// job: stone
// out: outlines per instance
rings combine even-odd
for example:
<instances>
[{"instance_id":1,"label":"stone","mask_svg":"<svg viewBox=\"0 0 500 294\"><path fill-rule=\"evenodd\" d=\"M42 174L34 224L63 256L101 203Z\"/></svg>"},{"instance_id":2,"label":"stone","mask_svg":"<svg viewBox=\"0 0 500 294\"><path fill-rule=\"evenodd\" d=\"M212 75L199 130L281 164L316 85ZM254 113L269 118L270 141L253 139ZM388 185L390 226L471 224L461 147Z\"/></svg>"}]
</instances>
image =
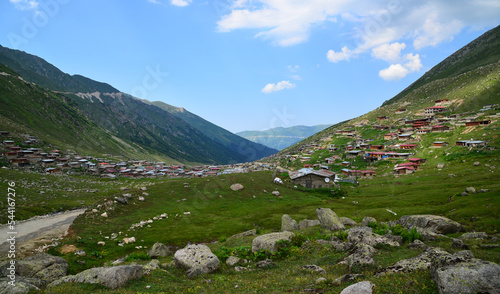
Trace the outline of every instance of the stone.
<instances>
[{"instance_id":1,"label":"stone","mask_svg":"<svg viewBox=\"0 0 500 294\"><path fill-rule=\"evenodd\" d=\"M128 202L127 198L118 196L114 198L116 199L115 200L120 203L123 204L127 204Z\"/></svg>"},{"instance_id":2,"label":"stone","mask_svg":"<svg viewBox=\"0 0 500 294\"><path fill-rule=\"evenodd\" d=\"M372 217L364 217L361 223L361 226L367 226L371 223L377 223L376 219Z\"/></svg>"},{"instance_id":3,"label":"stone","mask_svg":"<svg viewBox=\"0 0 500 294\"><path fill-rule=\"evenodd\" d=\"M282 216L282 220L281 231L296 231L299 227L296 221L292 219L289 215L285 214Z\"/></svg>"},{"instance_id":4,"label":"stone","mask_svg":"<svg viewBox=\"0 0 500 294\"><path fill-rule=\"evenodd\" d=\"M349 286L344 289L339 293L341 294L370 294L372 293L372 289L375 285L368 281L363 281Z\"/></svg>"},{"instance_id":5,"label":"stone","mask_svg":"<svg viewBox=\"0 0 500 294\"><path fill-rule=\"evenodd\" d=\"M470 194L474 194L476 193L476 189L473 187L468 187L465 189L465 193L466 192Z\"/></svg>"},{"instance_id":6,"label":"stone","mask_svg":"<svg viewBox=\"0 0 500 294\"><path fill-rule=\"evenodd\" d=\"M243 189L244 187L244 186L238 183L231 185L230 188L232 191L238 191Z\"/></svg>"},{"instance_id":7,"label":"stone","mask_svg":"<svg viewBox=\"0 0 500 294\"><path fill-rule=\"evenodd\" d=\"M310 271L317 272L321 274L325 274L328 272L322 268L316 265L304 265L302 268L302 269Z\"/></svg>"},{"instance_id":8,"label":"stone","mask_svg":"<svg viewBox=\"0 0 500 294\"><path fill-rule=\"evenodd\" d=\"M463 240L454 238L453 240L452 238L452 248L456 249L467 250L469 249L468 245L463 242Z\"/></svg>"},{"instance_id":9,"label":"stone","mask_svg":"<svg viewBox=\"0 0 500 294\"><path fill-rule=\"evenodd\" d=\"M274 196L280 196L280 192L278 191L274 191L270 193Z\"/></svg>"},{"instance_id":10,"label":"stone","mask_svg":"<svg viewBox=\"0 0 500 294\"><path fill-rule=\"evenodd\" d=\"M362 274L346 274L341 277L334 280L333 283L335 285L341 285L341 284L353 281L363 276Z\"/></svg>"},{"instance_id":11,"label":"stone","mask_svg":"<svg viewBox=\"0 0 500 294\"><path fill-rule=\"evenodd\" d=\"M140 201L145 201L145 198L143 196L139 196L138 199Z\"/></svg>"},{"instance_id":12,"label":"stone","mask_svg":"<svg viewBox=\"0 0 500 294\"><path fill-rule=\"evenodd\" d=\"M456 222L445 217L433 215L405 215L399 220L399 224L410 229L414 227L421 228L425 229L431 232L438 234L448 234L461 232L465 231L464 227L460 224Z\"/></svg>"},{"instance_id":13,"label":"stone","mask_svg":"<svg viewBox=\"0 0 500 294\"><path fill-rule=\"evenodd\" d=\"M468 232L470 233L465 233L459 237L459 238L463 240L478 239L487 239L488 237L488 235L484 232Z\"/></svg>"},{"instance_id":14,"label":"stone","mask_svg":"<svg viewBox=\"0 0 500 294\"><path fill-rule=\"evenodd\" d=\"M348 235L347 241L352 244L360 244L360 243L372 246L375 246L379 244L385 244L394 247L398 247L401 245L396 241L392 240L384 236L379 235L372 232L371 228L367 227L354 227L347 230Z\"/></svg>"},{"instance_id":15,"label":"stone","mask_svg":"<svg viewBox=\"0 0 500 294\"><path fill-rule=\"evenodd\" d=\"M350 255L345 258L343 262L345 262L348 266L350 271L356 265L373 265L374 263L373 255L376 251L376 249L371 246L366 244L360 243L361 244L356 244L352 250L351 249Z\"/></svg>"},{"instance_id":16,"label":"stone","mask_svg":"<svg viewBox=\"0 0 500 294\"><path fill-rule=\"evenodd\" d=\"M470 194L464 191L459 194L462 196L467 196Z\"/></svg>"},{"instance_id":17,"label":"stone","mask_svg":"<svg viewBox=\"0 0 500 294\"><path fill-rule=\"evenodd\" d=\"M477 161L473 163L473 166L479 166L480 164L481 163Z\"/></svg>"},{"instance_id":18,"label":"stone","mask_svg":"<svg viewBox=\"0 0 500 294\"><path fill-rule=\"evenodd\" d=\"M153 259L145 265L143 267L143 275L149 274L151 272L157 269L160 269L160 261L156 259Z\"/></svg>"},{"instance_id":19,"label":"stone","mask_svg":"<svg viewBox=\"0 0 500 294\"><path fill-rule=\"evenodd\" d=\"M470 251L461 251L452 255L450 254L440 256L434 259L431 266L431 278L435 281L440 294L463 293L500 293L500 266L495 263L474 258Z\"/></svg>"},{"instance_id":20,"label":"stone","mask_svg":"<svg viewBox=\"0 0 500 294\"><path fill-rule=\"evenodd\" d=\"M438 169L441 169L445 167L445 164L443 163L438 163L437 166Z\"/></svg>"},{"instance_id":21,"label":"stone","mask_svg":"<svg viewBox=\"0 0 500 294\"><path fill-rule=\"evenodd\" d=\"M282 241L283 240L287 241L291 241L291 239L295 234L287 231L285 232L272 233L259 236L253 239L252 244L252 252L256 252L260 250L268 251L272 253L277 251L278 249L277 245L278 241Z\"/></svg>"},{"instance_id":22,"label":"stone","mask_svg":"<svg viewBox=\"0 0 500 294\"><path fill-rule=\"evenodd\" d=\"M129 280L140 279L143 274L143 267L139 265L118 265L120 266L92 268L74 275L63 277L55 281L48 285L48 288L50 288L63 283L81 283L100 284L111 289L115 289L124 286Z\"/></svg>"},{"instance_id":23,"label":"stone","mask_svg":"<svg viewBox=\"0 0 500 294\"><path fill-rule=\"evenodd\" d=\"M263 269L268 269L277 266L274 263L271 259L266 259L261 261L260 260L257 264L257 267Z\"/></svg>"},{"instance_id":24,"label":"stone","mask_svg":"<svg viewBox=\"0 0 500 294\"><path fill-rule=\"evenodd\" d=\"M235 256L229 256L226 262L227 265L232 267L237 265L246 263L246 260Z\"/></svg>"},{"instance_id":25,"label":"stone","mask_svg":"<svg viewBox=\"0 0 500 294\"><path fill-rule=\"evenodd\" d=\"M14 285L8 283L12 280L9 278L0 278L0 294L22 294L33 293L36 291L40 291L39 287L38 287L26 280L20 277L15 276L17 277L16 278Z\"/></svg>"},{"instance_id":26,"label":"stone","mask_svg":"<svg viewBox=\"0 0 500 294\"><path fill-rule=\"evenodd\" d=\"M327 279L323 277L318 278L315 282L317 284L323 283L327 281Z\"/></svg>"},{"instance_id":27,"label":"stone","mask_svg":"<svg viewBox=\"0 0 500 294\"><path fill-rule=\"evenodd\" d=\"M250 271L250 269L246 267L239 266L235 266L237 267L234 267L234 271L239 272L246 271Z\"/></svg>"},{"instance_id":28,"label":"stone","mask_svg":"<svg viewBox=\"0 0 500 294\"><path fill-rule=\"evenodd\" d=\"M143 191L147 191L147 187L141 187L142 192Z\"/></svg>"},{"instance_id":29,"label":"stone","mask_svg":"<svg viewBox=\"0 0 500 294\"><path fill-rule=\"evenodd\" d=\"M135 237L125 237L127 238L123 238L123 242L126 244L128 244L135 243L136 241Z\"/></svg>"},{"instance_id":30,"label":"stone","mask_svg":"<svg viewBox=\"0 0 500 294\"><path fill-rule=\"evenodd\" d=\"M486 193L490 191L489 189L481 189L477 192L482 193Z\"/></svg>"},{"instance_id":31,"label":"stone","mask_svg":"<svg viewBox=\"0 0 500 294\"><path fill-rule=\"evenodd\" d=\"M305 219L300 222L299 222L298 226L299 230L305 229L309 227L317 226L321 225L320 224L319 220L311 220Z\"/></svg>"},{"instance_id":32,"label":"stone","mask_svg":"<svg viewBox=\"0 0 500 294\"><path fill-rule=\"evenodd\" d=\"M332 231L340 230L344 230L346 228L345 227L336 214L329 208L317 208L316 210L316 214L320 223L322 227Z\"/></svg>"},{"instance_id":33,"label":"stone","mask_svg":"<svg viewBox=\"0 0 500 294\"><path fill-rule=\"evenodd\" d=\"M97 245L101 246L105 246L105 242L104 241L100 241L96 243L98 244Z\"/></svg>"},{"instance_id":34,"label":"stone","mask_svg":"<svg viewBox=\"0 0 500 294\"><path fill-rule=\"evenodd\" d=\"M177 267L181 267L190 270L190 269L199 268L195 273L199 273L201 270L204 273L210 273L214 272L220 268L220 262L216 255L214 255L208 246L199 244L191 244L193 245L188 245L182 249L176 251L174 255L174 261Z\"/></svg>"},{"instance_id":35,"label":"stone","mask_svg":"<svg viewBox=\"0 0 500 294\"><path fill-rule=\"evenodd\" d=\"M253 230L249 230L238 234L236 234L228 238L228 240L230 239L244 237L249 236L256 235L256 229L251 229Z\"/></svg>"},{"instance_id":36,"label":"stone","mask_svg":"<svg viewBox=\"0 0 500 294\"><path fill-rule=\"evenodd\" d=\"M420 240L417 239L412 242L413 243L408 244L408 248L410 249L425 250L427 247L427 245L423 242Z\"/></svg>"},{"instance_id":37,"label":"stone","mask_svg":"<svg viewBox=\"0 0 500 294\"><path fill-rule=\"evenodd\" d=\"M107 218L108 216L107 212L105 212L101 214L101 216Z\"/></svg>"},{"instance_id":38,"label":"stone","mask_svg":"<svg viewBox=\"0 0 500 294\"><path fill-rule=\"evenodd\" d=\"M130 193L125 193L127 194L122 194L123 197L127 199L131 199L132 198L132 194Z\"/></svg>"},{"instance_id":39,"label":"stone","mask_svg":"<svg viewBox=\"0 0 500 294\"><path fill-rule=\"evenodd\" d=\"M78 250L73 254L84 257L86 256L86 252L83 250Z\"/></svg>"},{"instance_id":40,"label":"stone","mask_svg":"<svg viewBox=\"0 0 500 294\"><path fill-rule=\"evenodd\" d=\"M357 226L357 223L353 220L347 217L339 217L340 221L342 222L344 226Z\"/></svg>"},{"instance_id":41,"label":"stone","mask_svg":"<svg viewBox=\"0 0 500 294\"><path fill-rule=\"evenodd\" d=\"M415 257L398 261L393 265L388 267L381 272L386 273L397 273L404 272L406 273L419 270L428 270L431 266L432 260L441 255L449 255L449 253L440 248L428 247L425 252Z\"/></svg>"},{"instance_id":42,"label":"stone","mask_svg":"<svg viewBox=\"0 0 500 294\"><path fill-rule=\"evenodd\" d=\"M162 243L158 242L157 242L149 249L148 254L151 258L155 258L164 257L171 255L172 253L166 245Z\"/></svg>"}]
</instances>

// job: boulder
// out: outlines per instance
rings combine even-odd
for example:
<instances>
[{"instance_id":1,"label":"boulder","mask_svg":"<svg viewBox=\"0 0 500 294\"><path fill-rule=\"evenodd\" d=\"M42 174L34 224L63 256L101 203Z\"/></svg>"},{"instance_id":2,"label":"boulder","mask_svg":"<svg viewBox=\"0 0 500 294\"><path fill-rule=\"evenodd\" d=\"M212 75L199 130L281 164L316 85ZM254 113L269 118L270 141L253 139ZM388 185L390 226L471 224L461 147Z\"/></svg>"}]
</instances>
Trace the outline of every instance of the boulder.
<instances>
[{"instance_id":1,"label":"boulder","mask_svg":"<svg viewBox=\"0 0 500 294\"><path fill-rule=\"evenodd\" d=\"M126 244L128 244L135 243L136 241L135 237L125 237L127 238L123 238L123 242Z\"/></svg>"},{"instance_id":2,"label":"boulder","mask_svg":"<svg viewBox=\"0 0 500 294\"><path fill-rule=\"evenodd\" d=\"M274 191L270 193L274 196L280 196L280 192L278 191Z\"/></svg>"},{"instance_id":3,"label":"boulder","mask_svg":"<svg viewBox=\"0 0 500 294\"><path fill-rule=\"evenodd\" d=\"M481 163L477 161L473 163L473 166L479 166L480 164Z\"/></svg>"},{"instance_id":4,"label":"boulder","mask_svg":"<svg viewBox=\"0 0 500 294\"><path fill-rule=\"evenodd\" d=\"M430 268L433 259L439 256L444 255L448 255L449 253L440 248L428 247L425 252L415 257L398 261L393 265L388 267L381 272L384 273L397 273L404 272L406 273L418 270L426 270Z\"/></svg>"},{"instance_id":5,"label":"boulder","mask_svg":"<svg viewBox=\"0 0 500 294\"><path fill-rule=\"evenodd\" d=\"M373 265L374 263L373 255L376 251L376 249L371 246L366 244L360 243L361 244L356 244L352 250L351 249L350 255L345 258L343 262L347 264L348 265L350 270L356 265Z\"/></svg>"},{"instance_id":6,"label":"boulder","mask_svg":"<svg viewBox=\"0 0 500 294\"><path fill-rule=\"evenodd\" d=\"M256 229L251 229L253 230L249 230L232 236L228 238L228 240L230 239L244 237L249 236L256 235Z\"/></svg>"},{"instance_id":7,"label":"boulder","mask_svg":"<svg viewBox=\"0 0 500 294\"><path fill-rule=\"evenodd\" d=\"M345 228L344 224L343 224L335 213L331 209L327 208L317 208L316 210L316 214L320 223L322 227L333 231L340 230L344 230Z\"/></svg>"},{"instance_id":8,"label":"boulder","mask_svg":"<svg viewBox=\"0 0 500 294\"><path fill-rule=\"evenodd\" d=\"M473 187L468 187L465 189L465 193L466 192L470 194L474 194L476 193L476 189Z\"/></svg>"},{"instance_id":9,"label":"boulder","mask_svg":"<svg viewBox=\"0 0 500 294\"><path fill-rule=\"evenodd\" d=\"M346 274L341 277L334 280L333 283L335 285L341 285L341 284L353 281L363 276L362 274Z\"/></svg>"},{"instance_id":10,"label":"boulder","mask_svg":"<svg viewBox=\"0 0 500 294\"><path fill-rule=\"evenodd\" d=\"M437 234L445 234L456 233L465 231L462 225L456 222L445 217L433 215L407 215L402 217L399 221L400 224L410 229L414 227L421 228Z\"/></svg>"},{"instance_id":11,"label":"boulder","mask_svg":"<svg viewBox=\"0 0 500 294\"><path fill-rule=\"evenodd\" d=\"M437 166L438 169L441 169L445 167L445 164L443 163L438 163Z\"/></svg>"},{"instance_id":12,"label":"boulder","mask_svg":"<svg viewBox=\"0 0 500 294\"><path fill-rule=\"evenodd\" d=\"M48 285L49 288L64 283L81 283L100 284L109 288L114 289L124 286L129 280L142 278L143 272L143 267L139 265L120 265L120 266L92 268L79 273L78 274L64 277L57 280Z\"/></svg>"},{"instance_id":13,"label":"boulder","mask_svg":"<svg viewBox=\"0 0 500 294\"><path fill-rule=\"evenodd\" d=\"M16 276L15 282L14 285L8 283L12 280L9 278L0 278L0 294L26 294L31 292L32 293L36 292L40 290L39 287L38 287L26 280L21 277Z\"/></svg>"},{"instance_id":14,"label":"boulder","mask_svg":"<svg viewBox=\"0 0 500 294\"><path fill-rule=\"evenodd\" d=\"M371 228L367 227L354 227L347 230L348 234L348 238L347 241L352 244L360 244L360 243L372 246L376 246L378 244L385 244L394 247L398 247L401 245L396 241L392 240L389 238L373 233Z\"/></svg>"},{"instance_id":15,"label":"boulder","mask_svg":"<svg viewBox=\"0 0 500 294\"><path fill-rule=\"evenodd\" d=\"M465 233L459 237L459 238L463 240L476 239L484 239L488 238L488 235L484 232L471 232L469 233Z\"/></svg>"},{"instance_id":16,"label":"boulder","mask_svg":"<svg viewBox=\"0 0 500 294\"><path fill-rule=\"evenodd\" d=\"M292 219L289 215L285 214L282 216L282 220L281 231L296 231L299 227L296 221Z\"/></svg>"},{"instance_id":17,"label":"boulder","mask_svg":"<svg viewBox=\"0 0 500 294\"><path fill-rule=\"evenodd\" d=\"M226 261L226 263L227 265L232 267L237 265L246 263L246 260L235 256L229 256L229 257Z\"/></svg>"},{"instance_id":18,"label":"boulder","mask_svg":"<svg viewBox=\"0 0 500 294\"><path fill-rule=\"evenodd\" d=\"M423 242L417 239L412 242L413 243L408 244L408 249L410 249L425 250L427 247L427 245Z\"/></svg>"},{"instance_id":19,"label":"boulder","mask_svg":"<svg viewBox=\"0 0 500 294\"><path fill-rule=\"evenodd\" d=\"M107 212L105 212L101 214L101 216L107 218L108 216Z\"/></svg>"},{"instance_id":20,"label":"boulder","mask_svg":"<svg viewBox=\"0 0 500 294\"><path fill-rule=\"evenodd\" d=\"M168 256L172 254L168 247L162 243L158 242L156 242L150 249L148 252L148 254L151 258L155 258L164 257Z\"/></svg>"},{"instance_id":21,"label":"boulder","mask_svg":"<svg viewBox=\"0 0 500 294\"><path fill-rule=\"evenodd\" d=\"M25 278L25 284L31 284L37 287L41 287L49 283L66 275L67 273L68 264L65 259L45 253L41 253L36 255L28 257L23 260L17 261L16 264L15 275ZM5 277L10 274L7 268L7 263L2 263L0 266L0 271L1 277Z\"/></svg>"},{"instance_id":22,"label":"boulder","mask_svg":"<svg viewBox=\"0 0 500 294\"><path fill-rule=\"evenodd\" d=\"M474 258L470 251L461 251L452 255L450 254L440 256L434 259L431 266L431 273L432 279L436 282L438 289L441 294L461 293L500 293L500 266L494 263Z\"/></svg>"},{"instance_id":23,"label":"boulder","mask_svg":"<svg viewBox=\"0 0 500 294\"><path fill-rule=\"evenodd\" d=\"M452 248L456 249L467 250L469 249L468 245L464 243L465 242L461 239L457 239L453 238L452 241Z\"/></svg>"},{"instance_id":24,"label":"boulder","mask_svg":"<svg viewBox=\"0 0 500 294\"><path fill-rule=\"evenodd\" d=\"M155 270L160 268L160 261L156 259L153 259L145 265L143 267L143 275L149 274L151 272Z\"/></svg>"},{"instance_id":25,"label":"boulder","mask_svg":"<svg viewBox=\"0 0 500 294\"><path fill-rule=\"evenodd\" d=\"M186 246L182 249L176 251L174 255L174 262L177 267L185 268L193 272L190 272L191 276L194 274L207 273L211 273L219 269L220 265L220 262L216 255L213 254L208 246L199 244L195 244ZM201 268L198 270L194 271L194 268Z\"/></svg>"},{"instance_id":26,"label":"boulder","mask_svg":"<svg viewBox=\"0 0 500 294\"><path fill-rule=\"evenodd\" d=\"M372 217L364 217L361 223L361 226L367 226L371 223L377 223L376 219Z\"/></svg>"},{"instance_id":27,"label":"boulder","mask_svg":"<svg viewBox=\"0 0 500 294\"><path fill-rule=\"evenodd\" d=\"M231 185L230 188L232 191L238 191L243 189L245 187L241 184L238 183Z\"/></svg>"},{"instance_id":28,"label":"boulder","mask_svg":"<svg viewBox=\"0 0 500 294\"><path fill-rule=\"evenodd\" d=\"M257 267L263 269L267 269L271 268L276 267L276 264L270 259L267 259L260 261L257 263Z\"/></svg>"},{"instance_id":29,"label":"boulder","mask_svg":"<svg viewBox=\"0 0 500 294\"><path fill-rule=\"evenodd\" d=\"M306 228L320 225L320 224L319 220L311 220L305 219L300 222L299 221L298 228L301 230Z\"/></svg>"},{"instance_id":30,"label":"boulder","mask_svg":"<svg viewBox=\"0 0 500 294\"><path fill-rule=\"evenodd\" d=\"M271 252L276 252L278 249L277 245L278 241L287 240L285 241L290 241L294 233L290 232L279 232L277 233L272 233L259 236L253 239L252 244L252 252L256 252L260 250L263 250Z\"/></svg>"},{"instance_id":31,"label":"boulder","mask_svg":"<svg viewBox=\"0 0 500 294\"><path fill-rule=\"evenodd\" d=\"M124 197L117 196L116 198L115 196L115 200L120 203L122 204L126 204L128 203L128 199Z\"/></svg>"},{"instance_id":32,"label":"boulder","mask_svg":"<svg viewBox=\"0 0 500 294\"><path fill-rule=\"evenodd\" d=\"M372 293L372 289L375 285L368 281L363 281L349 286L340 292L340 294L370 294Z\"/></svg>"},{"instance_id":33,"label":"boulder","mask_svg":"<svg viewBox=\"0 0 500 294\"><path fill-rule=\"evenodd\" d=\"M347 217L339 217L340 220L344 226L357 226L357 223L353 220Z\"/></svg>"}]
</instances>

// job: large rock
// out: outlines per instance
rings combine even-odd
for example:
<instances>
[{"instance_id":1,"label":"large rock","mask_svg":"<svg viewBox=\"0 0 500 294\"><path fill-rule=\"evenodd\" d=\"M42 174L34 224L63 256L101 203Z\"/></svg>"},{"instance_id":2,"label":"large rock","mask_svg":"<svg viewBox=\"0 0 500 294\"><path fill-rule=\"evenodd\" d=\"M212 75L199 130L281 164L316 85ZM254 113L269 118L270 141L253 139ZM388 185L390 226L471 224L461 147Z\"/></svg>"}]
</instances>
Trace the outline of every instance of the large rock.
<instances>
[{"instance_id":1,"label":"large rock","mask_svg":"<svg viewBox=\"0 0 500 294\"><path fill-rule=\"evenodd\" d=\"M357 226L357 223L353 220L347 217L339 217L340 221L342 222L344 226Z\"/></svg>"},{"instance_id":2,"label":"large rock","mask_svg":"<svg viewBox=\"0 0 500 294\"><path fill-rule=\"evenodd\" d=\"M277 245L278 241L286 240L287 241L291 241L292 236L295 234L291 232L279 232L277 233L272 233L259 236L253 239L252 244L252 252L256 252L260 250L263 250L271 252L276 252L278 249Z\"/></svg>"},{"instance_id":3,"label":"large rock","mask_svg":"<svg viewBox=\"0 0 500 294\"><path fill-rule=\"evenodd\" d=\"M393 265L388 267L381 272L386 273L398 273L402 272L406 273L418 270L427 270L431 267L432 260L442 255L448 255L449 253L440 248L428 247L425 252L415 257L398 261Z\"/></svg>"},{"instance_id":4,"label":"large rock","mask_svg":"<svg viewBox=\"0 0 500 294\"><path fill-rule=\"evenodd\" d=\"M301 221L300 221L298 225L298 227L300 230L305 229L309 227L317 226L321 224L320 223L319 220L311 220L305 219Z\"/></svg>"},{"instance_id":5,"label":"large rock","mask_svg":"<svg viewBox=\"0 0 500 294\"><path fill-rule=\"evenodd\" d=\"M465 233L459 237L459 238L463 240L476 239L484 239L488 238L488 235L484 232L468 232L470 233Z\"/></svg>"},{"instance_id":6,"label":"large rock","mask_svg":"<svg viewBox=\"0 0 500 294\"><path fill-rule=\"evenodd\" d=\"M158 242L156 242L150 249L148 252L148 254L151 258L155 258L164 257L168 256L172 254L168 247L162 243Z\"/></svg>"},{"instance_id":7,"label":"large rock","mask_svg":"<svg viewBox=\"0 0 500 294\"><path fill-rule=\"evenodd\" d=\"M235 238L239 238L249 236L256 235L256 229L251 229L253 230L249 230L232 236L228 238L228 240L231 239Z\"/></svg>"},{"instance_id":8,"label":"large rock","mask_svg":"<svg viewBox=\"0 0 500 294\"><path fill-rule=\"evenodd\" d=\"M296 231L299 227L296 221L292 219L289 215L285 214L282 217L282 221L281 230L282 232L287 231Z\"/></svg>"},{"instance_id":9,"label":"large rock","mask_svg":"<svg viewBox=\"0 0 500 294\"><path fill-rule=\"evenodd\" d=\"M348 237L347 241L352 244L358 244L363 243L371 246L375 246L378 244L385 244L394 247L398 247L401 245L396 241L391 239L385 236L383 236L373 233L371 228L365 227L353 227L348 230Z\"/></svg>"},{"instance_id":10,"label":"large rock","mask_svg":"<svg viewBox=\"0 0 500 294\"><path fill-rule=\"evenodd\" d=\"M29 281L26 280L21 277L17 277L16 276L14 285L8 283L12 280L8 278L0 278L0 294L26 294L30 292L33 293L40 290L40 289Z\"/></svg>"},{"instance_id":11,"label":"large rock","mask_svg":"<svg viewBox=\"0 0 500 294\"><path fill-rule=\"evenodd\" d=\"M335 231L338 230L344 230L345 228L344 224L340 221L339 217L337 216L335 212L328 208L317 208L316 210L316 214L321 225L323 227L329 230Z\"/></svg>"},{"instance_id":12,"label":"large rock","mask_svg":"<svg viewBox=\"0 0 500 294\"><path fill-rule=\"evenodd\" d=\"M456 233L460 232L465 231L462 225L456 222L445 217L433 215L407 215L402 217L399 221L400 224L410 229L414 227L418 228L422 228L431 232L438 234L445 234Z\"/></svg>"},{"instance_id":13,"label":"large rock","mask_svg":"<svg viewBox=\"0 0 500 294\"><path fill-rule=\"evenodd\" d=\"M182 249L176 251L174 255L174 263L179 267L185 268L189 271L187 273L189 278L202 273L211 273L219 269L220 265L220 262L216 255L211 252L210 248L205 245L196 244L186 246ZM195 270L196 267L199 270Z\"/></svg>"},{"instance_id":14,"label":"large rock","mask_svg":"<svg viewBox=\"0 0 500 294\"><path fill-rule=\"evenodd\" d=\"M92 268L79 273L80 274L63 277L57 280L48 285L49 288L64 283L81 283L100 284L109 288L114 289L118 288L126 284L129 280L142 278L143 272L143 267L139 265L120 265L120 266Z\"/></svg>"},{"instance_id":15,"label":"large rock","mask_svg":"<svg viewBox=\"0 0 500 294\"><path fill-rule=\"evenodd\" d=\"M350 255L345 258L343 262L347 264L348 265L350 270L356 265L373 265L374 263L373 255L376 251L376 249L371 246L366 244L360 243L361 244L356 244L352 250Z\"/></svg>"},{"instance_id":16,"label":"large rock","mask_svg":"<svg viewBox=\"0 0 500 294\"><path fill-rule=\"evenodd\" d=\"M372 289L374 286L371 282L367 281L363 281L349 286L340 292L340 294L370 294L372 293Z\"/></svg>"},{"instance_id":17,"label":"large rock","mask_svg":"<svg viewBox=\"0 0 500 294\"><path fill-rule=\"evenodd\" d=\"M364 217L361 223L361 226L367 226L371 223L377 223L376 219L372 217Z\"/></svg>"},{"instance_id":18,"label":"large rock","mask_svg":"<svg viewBox=\"0 0 500 294\"><path fill-rule=\"evenodd\" d=\"M432 279L436 282L440 294L469 293L500 293L500 265L491 262L475 259L470 251L461 251L452 255L450 254L439 256L432 261L431 270Z\"/></svg>"},{"instance_id":19,"label":"large rock","mask_svg":"<svg viewBox=\"0 0 500 294\"><path fill-rule=\"evenodd\" d=\"M230 186L230 188L231 190L236 191L242 190L245 187L241 184L237 183Z\"/></svg>"},{"instance_id":20,"label":"large rock","mask_svg":"<svg viewBox=\"0 0 500 294\"><path fill-rule=\"evenodd\" d=\"M17 261L15 267L15 275L25 278L24 284L31 284L38 287L41 287L68 274L67 273L68 264L65 259L45 253L41 253L36 255L28 257L23 260ZM5 277L10 274L8 267L8 262L0 264L0 276Z\"/></svg>"}]
</instances>

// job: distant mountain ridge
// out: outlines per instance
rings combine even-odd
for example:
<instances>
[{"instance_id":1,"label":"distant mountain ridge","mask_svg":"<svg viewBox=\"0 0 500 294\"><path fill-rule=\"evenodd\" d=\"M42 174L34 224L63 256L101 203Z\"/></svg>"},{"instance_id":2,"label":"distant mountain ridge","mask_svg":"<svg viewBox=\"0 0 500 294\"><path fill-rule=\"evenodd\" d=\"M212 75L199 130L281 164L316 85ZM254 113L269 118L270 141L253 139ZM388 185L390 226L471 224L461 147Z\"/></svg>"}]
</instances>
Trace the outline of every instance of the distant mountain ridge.
<instances>
[{"instance_id":1,"label":"distant mountain ridge","mask_svg":"<svg viewBox=\"0 0 500 294\"><path fill-rule=\"evenodd\" d=\"M280 150L284 149L312 135L325 129L331 125L317 125L315 126L307 126L279 127L263 131L245 131L236 133L236 134L249 140L273 148Z\"/></svg>"},{"instance_id":2,"label":"distant mountain ridge","mask_svg":"<svg viewBox=\"0 0 500 294\"><path fill-rule=\"evenodd\" d=\"M225 164L243 162L256 160L273 154L277 151L241 138L212 124L198 123L194 126L178 116L147 101L142 100L121 92L115 88L105 83L95 81L80 75L68 75L41 58L24 52L0 46L0 61L26 80L42 87L62 94L61 102L72 108L113 136L125 142L133 143L143 147L144 152L152 156L168 158L177 162L190 163ZM191 123L205 121L193 114L189 114ZM19 117L24 117L24 124L29 125L30 118L17 113ZM3 97L7 104L9 99L7 92L7 97Z\"/></svg>"}]
</instances>

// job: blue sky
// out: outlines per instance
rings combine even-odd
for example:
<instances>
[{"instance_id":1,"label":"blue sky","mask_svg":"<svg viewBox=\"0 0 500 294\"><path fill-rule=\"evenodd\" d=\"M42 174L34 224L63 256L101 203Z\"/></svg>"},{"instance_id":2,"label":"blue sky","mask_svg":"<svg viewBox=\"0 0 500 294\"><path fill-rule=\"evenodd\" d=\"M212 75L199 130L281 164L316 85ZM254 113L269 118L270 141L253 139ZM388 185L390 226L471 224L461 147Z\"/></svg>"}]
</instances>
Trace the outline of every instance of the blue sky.
<instances>
[{"instance_id":1,"label":"blue sky","mask_svg":"<svg viewBox=\"0 0 500 294\"><path fill-rule=\"evenodd\" d=\"M486 31L498 25L500 20L500 2L496 0L469 1L429 0L312 0L308 1L258 0L136 0L130 1L106 0L2 0L0 4L0 44L40 56L65 72L83 75L96 80L108 83L122 91L138 97L182 107L230 131L263 130L280 126L332 124L361 115L379 106L405 88L439 62Z\"/></svg>"}]
</instances>

